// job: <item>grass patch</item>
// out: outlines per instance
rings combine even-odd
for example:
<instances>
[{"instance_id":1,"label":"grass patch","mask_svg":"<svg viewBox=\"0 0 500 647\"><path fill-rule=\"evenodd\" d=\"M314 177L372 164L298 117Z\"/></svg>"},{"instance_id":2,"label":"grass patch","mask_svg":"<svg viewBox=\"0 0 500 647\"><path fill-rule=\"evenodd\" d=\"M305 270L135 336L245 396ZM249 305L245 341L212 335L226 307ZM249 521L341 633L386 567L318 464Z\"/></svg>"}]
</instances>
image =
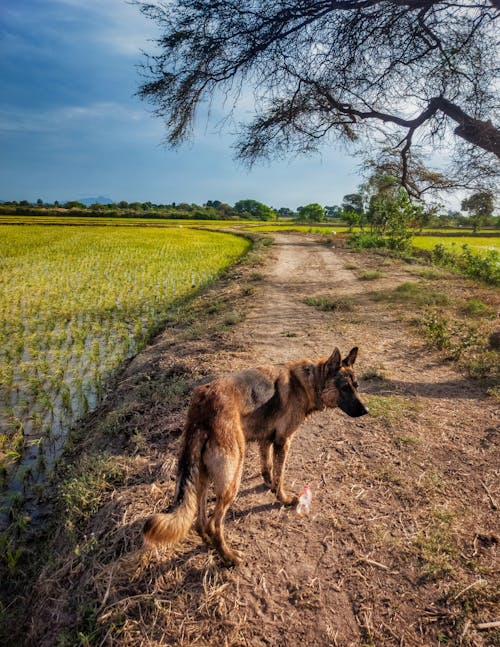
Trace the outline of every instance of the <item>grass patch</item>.
<instances>
[{"instance_id":1,"label":"grass patch","mask_svg":"<svg viewBox=\"0 0 500 647\"><path fill-rule=\"evenodd\" d=\"M386 396L372 395L365 396L366 403L370 411L370 415L381 420L387 428L392 428L399 424L401 421L409 416L414 416L420 410L420 406L415 400L394 395Z\"/></svg>"},{"instance_id":2,"label":"grass patch","mask_svg":"<svg viewBox=\"0 0 500 647\"><path fill-rule=\"evenodd\" d=\"M430 522L428 526L420 531L413 539L413 545L418 551L422 567L421 574L423 578L432 581L437 581L441 579L450 577L456 570L458 561L460 557L460 551L454 540L453 533L453 524L455 517L453 513L443 508L432 510L429 516Z\"/></svg>"},{"instance_id":3,"label":"grass patch","mask_svg":"<svg viewBox=\"0 0 500 647\"><path fill-rule=\"evenodd\" d=\"M382 381L386 380L386 376L382 368L370 367L360 375L360 379L366 381Z\"/></svg>"},{"instance_id":4,"label":"grass patch","mask_svg":"<svg viewBox=\"0 0 500 647\"><path fill-rule=\"evenodd\" d=\"M426 267L419 267L415 268L409 268L408 271L409 273L427 280L435 281L436 280L441 280L447 276L447 272L438 268Z\"/></svg>"},{"instance_id":5,"label":"grass patch","mask_svg":"<svg viewBox=\"0 0 500 647\"><path fill-rule=\"evenodd\" d=\"M486 317L490 318L495 316L495 312L493 308L479 298L469 298L463 307L463 313L469 316L478 317Z\"/></svg>"},{"instance_id":6,"label":"grass patch","mask_svg":"<svg viewBox=\"0 0 500 647\"><path fill-rule=\"evenodd\" d=\"M85 456L77 464L66 466L58 490L60 503L64 511L65 525L69 537L75 539L77 530L88 519L96 513L106 492L117 486L124 484L126 479L126 470L113 456L104 452L100 454ZM76 546L75 550L80 553L81 547Z\"/></svg>"},{"instance_id":7,"label":"grass patch","mask_svg":"<svg viewBox=\"0 0 500 647\"><path fill-rule=\"evenodd\" d=\"M406 434L402 434L400 435L396 435L393 440L395 445L400 449L412 447L418 445L420 441L416 437Z\"/></svg>"},{"instance_id":8,"label":"grass patch","mask_svg":"<svg viewBox=\"0 0 500 647\"><path fill-rule=\"evenodd\" d=\"M494 386L489 388L487 392L489 396L500 402L500 386Z\"/></svg>"},{"instance_id":9,"label":"grass patch","mask_svg":"<svg viewBox=\"0 0 500 647\"><path fill-rule=\"evenodd\" d=\"M376 280L385 276L386 275L382 272L377 270L365 270L361 272L358 275L359 280L368 281Z\"/></svg>"},{"instance_id":10,"label":"grass patch","mask_svg":"<svg viewBox=\"0 0 500 647\"><path fill-rule=\"evenodd\" d=\"M442 306L450 303L450 297L445 293L431 289L426 285L422 283L408 282L401 284L389 292L377 296L378 299L387 301L391 303L406 303L421 306L428 306L435 305Z\"/></svg>"},{"instance_id":11,"label":"grass patch","mask_svg":"<svg viewBox=\"0 0 500 647\"><path fill-rule=\"evenodd\" d=\"M352 308L352 300L341 297L317 296L312 297L308 297L304 299L304 304L315 307L322 311L328 312L341 311L350 311Z\"/></svg>"}]
</instances>

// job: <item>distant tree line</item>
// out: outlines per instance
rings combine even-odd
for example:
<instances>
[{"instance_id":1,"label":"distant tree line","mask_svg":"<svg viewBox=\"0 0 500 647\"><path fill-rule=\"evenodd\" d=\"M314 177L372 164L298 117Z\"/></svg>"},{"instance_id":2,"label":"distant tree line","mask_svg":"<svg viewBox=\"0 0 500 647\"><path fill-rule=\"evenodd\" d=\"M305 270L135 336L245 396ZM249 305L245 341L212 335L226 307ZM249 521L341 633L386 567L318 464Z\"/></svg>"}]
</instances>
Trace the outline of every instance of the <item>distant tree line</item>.
<instances>
[{"instance_id":1,"label":"distant tree line","mask_svg":"<svg viewBox=\"0 0 500 647\"><path fill-rule=\"evenodd\" d=\"M385 230L391 220L388 214L392 210L392 220L402 209L405 227L418 231L426 227L458 227L471 228L475 231L486 228L500 228L500 216L495 216L493 194L487 190L474 193L462 201L461 208L466 214L456 211L444 211L438 206L412 202L406 190L399 185L396 177L376 168L366 183L360 184L356 192L344 195L341 205L323 206L317 202L291 209L287 207L274 208L256 200L248 199L239 200L233 206L219 200L209 200L202 205L182 202L163 203L122 201L106 204L97 203L87 206L80 201L45 202L40 198L33 203L26 200L0 202L0 214L29 215L69 215L81 217L124 217L169 219L224 220L297 221L308 224L323 223L347 224L351 228Z\"/></svg>"},{"instance_id":2,"label":"distant tree line","mask_svg":"<svg viewBox=\"0 0 500 647\"><path fill-rule=\"evenodd\" d=\"M69 215L83 217L101 216L112 217L141 217L154 218L216 220L246 219L267 221L279 218L276 210L258 201L250 199L240 200L232 206L219 200L209 200L203 205L192 203L173 203L133 202L121 201L107 204L97 203L88 206L81 202L77 201L60 202L56 200L52 203L45 202L40 198L33 203L26 200L3 202L0 206L0 214L37 215Z\"/></svg>"}]
</instances>

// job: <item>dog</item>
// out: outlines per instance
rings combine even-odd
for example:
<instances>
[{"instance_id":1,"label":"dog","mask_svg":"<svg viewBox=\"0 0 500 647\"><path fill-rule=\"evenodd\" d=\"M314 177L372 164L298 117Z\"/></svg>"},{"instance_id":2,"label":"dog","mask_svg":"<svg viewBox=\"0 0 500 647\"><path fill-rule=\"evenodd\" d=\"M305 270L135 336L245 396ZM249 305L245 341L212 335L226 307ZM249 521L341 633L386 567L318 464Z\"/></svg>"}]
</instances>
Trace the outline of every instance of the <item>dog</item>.
<instances>
[{"instance_id":1,"label":"dog","mask_svg":"<svg viewBox=\"0 0 500 647\"><path fill-rule=\"evenodd\" d=\"M241 559L241 554L227 545L224 534L224 518L239 489L247 441L255 441L259 444L263 479L266 486L271 489L282 504L292 506L297 504L299 497L286 491L283 478L284 465L293 436L304 419L314 412L337 407L353 418L364 415L369 412L357 395L357 384L353 368L359 350L355 346L343 361L339 349L335 348L331 356L315 363L307 359L278 366L260 366L226 376L196 388L188 412L182 446L179 458L175 499L167 513L153 515L146 521L143 531L145 545L175 544L186 536L197 514L197 530L204 541L216 548L226 566L237 565ZM207 492L211 482L214 487L216 498L214 512L209 521L207 514Z\"/></svg>"}]
</instances>

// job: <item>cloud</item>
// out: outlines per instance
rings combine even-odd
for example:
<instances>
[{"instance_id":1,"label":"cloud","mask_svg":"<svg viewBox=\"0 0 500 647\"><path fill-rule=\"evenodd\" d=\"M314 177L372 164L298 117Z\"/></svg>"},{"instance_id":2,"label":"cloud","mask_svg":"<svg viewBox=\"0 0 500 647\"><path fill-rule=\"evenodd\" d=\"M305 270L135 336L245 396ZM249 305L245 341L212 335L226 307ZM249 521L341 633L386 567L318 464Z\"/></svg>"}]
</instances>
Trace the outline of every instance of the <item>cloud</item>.
<instances>
[{"instance_id":1,"label":"cloud","mask_svg":"<svg viewBox=\"0 0 500 647\"><path fill-rule=\"evenodd\" d=\"M88 122L92 127L96 126L96 121L110 120L121 124L126 123L146 121L146 117L143 111L137 110L117 103L109 102L97 102L86 105L62 106L46 110L11 108L0 108L0 132L45 133L58 132L77 123Z\"/></svg>"},{"instance_id":2,"label":"cloud","mask_svg":"<svg viewBox=\"0 0 500 647\"><path fill-rule=\"evenodd\" d=\"M150 49L150 41L156 37L157 33L154 24L140 13L139 8L126 0L74 0L52 0L52 4L59 7L63 15L70 13L76 18L92 19L93 27L91 31L85 34L86 38L96 41L120 54L131 56L139 56L142 49Z\"/></svg>"}]
</instances>

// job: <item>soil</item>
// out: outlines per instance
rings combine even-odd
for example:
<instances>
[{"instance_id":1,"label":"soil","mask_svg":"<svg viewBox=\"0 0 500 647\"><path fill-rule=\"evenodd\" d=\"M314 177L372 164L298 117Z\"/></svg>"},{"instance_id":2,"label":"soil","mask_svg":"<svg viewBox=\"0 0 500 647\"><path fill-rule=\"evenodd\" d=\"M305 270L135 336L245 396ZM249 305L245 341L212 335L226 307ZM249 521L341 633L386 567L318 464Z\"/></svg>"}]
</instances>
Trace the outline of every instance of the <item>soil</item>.
<instances>
[{"instance_id":1,"label":"soil","mask_svg":"<svg viewBox=\"0 0 500 647\"><path fill-rule=\"evenodd\" d=\"M408 323L412 313L373 297L415 277L412 265L328 245L311 235L277 234L265 265L243 266L197 300L188 323L171 325L129 365L105 405L82 427L88 438L77 446L82 465L96 455L96 431L108 430L99 450L121 467L121 479L109 480L104 498L73 532L78 549L67 540L68 529L60 529L54 543L59 553L43 572L30 597L29 644L295 646L426 645L500 645L498 629L481 629L478 624L500 620L498 589L498 401L487 395L483 384L466 378L443 354L432 349ZM285 473L291 492L310 484L314 496L310 517L299 517L293 509L283 507L262 484L257 448L249 444L240 492L226 519L227 541L244 554L242 565L228 570L193 531L180 545L159 550L141 549L141 527L147 515L166 508L174 492L176 459L188 396L192 387L217 375L255 365L327 356L338 345L344 356L354 345L360 348L356 369L362 395L373 414L355 420L334 409L311 415L294 438ZM466 295L480 289L471 282L451 277L445 288ZM337 306L326 312L305 303L304 298L319 295L337 300ZM363 281L362 270L381 270L379 278Z\"/></svg>"}]
</instances>

